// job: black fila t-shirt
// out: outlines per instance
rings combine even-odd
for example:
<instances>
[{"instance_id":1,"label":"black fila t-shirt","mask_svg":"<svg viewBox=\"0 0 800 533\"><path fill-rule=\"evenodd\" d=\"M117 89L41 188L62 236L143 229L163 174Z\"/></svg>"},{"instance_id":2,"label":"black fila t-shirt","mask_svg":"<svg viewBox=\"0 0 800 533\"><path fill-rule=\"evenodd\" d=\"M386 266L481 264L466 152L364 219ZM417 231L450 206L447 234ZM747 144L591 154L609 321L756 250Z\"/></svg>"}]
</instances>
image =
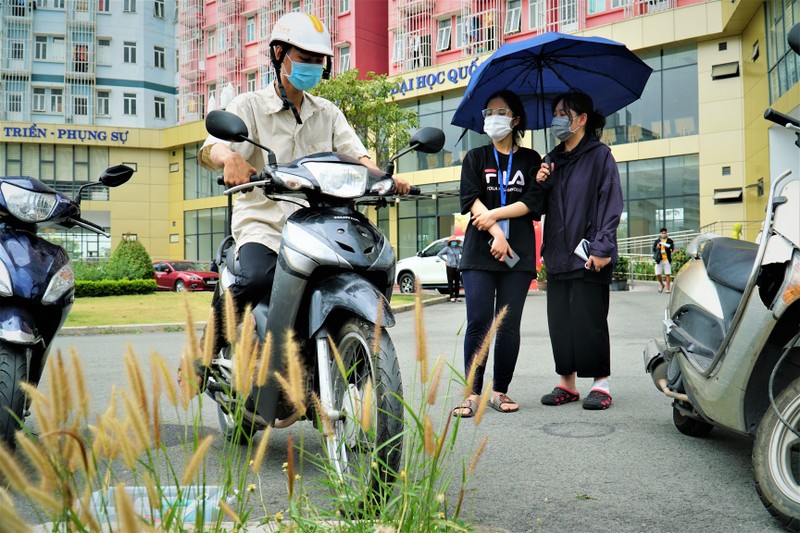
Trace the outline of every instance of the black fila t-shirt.
<instances>
[{"instance_id":1,"label":"black fila t-shirt","mask_svg":"<svg viewBox=\"0 0 800 533\"><path fill-rule=\"evenodd\" d=\"M508 243L520 259L513 271L535 271L535 240L533 221L539 219L544 210L544 192L534 178L541 165L541 157L537 152L528 148L518 147L513 155L511 172L506 184L506 206L521 201L532 211L524 216L509 220ZM460 192L462 214L469 214L472 205L478 198L489 209L501 207L500 183L498 179L498 165L494 155L493 144L469 150L462 165ZM501 271L508 270L508 266L492 257L488 243L491 237L490 232L477 230L470 222L467 226L460 266L460 270L488 270ZM502 174L506 174L508 167L508 156L498 152L499 164Z\"/></svg>"}]
</instances>

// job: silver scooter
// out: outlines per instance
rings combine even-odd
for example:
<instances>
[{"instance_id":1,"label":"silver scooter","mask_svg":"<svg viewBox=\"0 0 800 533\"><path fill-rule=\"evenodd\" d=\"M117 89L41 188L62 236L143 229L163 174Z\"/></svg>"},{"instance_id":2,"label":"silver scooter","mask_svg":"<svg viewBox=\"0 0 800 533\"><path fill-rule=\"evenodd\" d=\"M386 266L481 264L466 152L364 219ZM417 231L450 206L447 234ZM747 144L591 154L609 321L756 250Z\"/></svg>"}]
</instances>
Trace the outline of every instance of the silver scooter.
<instances>
[{"instance_id":1,"label":"silver scooter","mask_svg":"<svg viewBox=\"0 0 800 533\"><path fill-rule=\"evenodd\" d=\"M658 389L672 399L673 421L678 430L687 435L703 438L717 425L755 438L752 455L756 487L764 505L787 529L800 531L800 177L787 171L772 180L764 223L756 243L705 234L695 239L686 250L690 258L676 278L664 320L664 339L651 339L644 351L644 363ZM797 133L796 145L800 149L800 120L767 109L764 117ZM794 50L800 55L800 24L794 28Z\"/></svg>"},{"instance_id":2,"label":"silver scooter","mask_svg":"<svg viewBox=\"0 0 800 533\"><path fill-rule=\"evenodd\" d=\"M292 213L284 227L269 304L261 302L252 311L259 340L272 338L269 377L286 368L285 339L293 331L305 369L307 417L316 423L321 414L333 427L324 434L327 453L341 478L360 488L378 485L381 480L397 474L400 462L403 424L402 382L395 349L385 328L395 325L389 302L394 286L396 256L387 238L355 208L359 205L387 206L387 197L394 196L393 161L412 150L434 154L442 149L446 137L439 128L423 128L411 137L410 146L392 158L385 173L368 169L350 157L330 152L309 155L288 164L277 164L272 150L249 139L246 125L234 114L214 110L205 118L208 132L219 139L251 143L265 151L268 161L263 171L246 184L226 189L228 196L257 186L276 201L304 201L307 205ZM256 430L291 426L300 416L273 376L247 398L239 398L232 385L234 359L227 348L212 363L205 390L217 402L221 430L230 441L248 442ZM239 268L229 236L219 247L217 262L220 267L220 291L230 286ZM359 422L362 411L371 409L372 431L365 431ZM336 345L346 372L345 376L332 353L329 338ZM244 401L245 417L236 417L236 402ZM312 393L318 397L324 413L316 413ZM372 462L381 465L382 479L376 478ZM412 187L412 194L419 194L418 187ZM367 391L370 382L374 392Z\"/></svg>"}]
</instances>

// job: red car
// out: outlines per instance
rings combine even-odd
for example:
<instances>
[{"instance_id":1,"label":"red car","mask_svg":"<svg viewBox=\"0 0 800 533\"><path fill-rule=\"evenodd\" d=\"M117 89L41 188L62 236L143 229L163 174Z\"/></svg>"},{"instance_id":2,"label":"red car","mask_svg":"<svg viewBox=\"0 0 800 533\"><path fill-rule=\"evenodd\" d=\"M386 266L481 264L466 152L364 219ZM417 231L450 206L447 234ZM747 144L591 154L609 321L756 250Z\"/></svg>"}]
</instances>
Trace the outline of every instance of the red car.
<instances>
[{"instance_id":1,"label":"red car","mask_svg":"<svg viewBox=\"0 0 800 533\"><path fill-rule=\"evenodd\" d=\"M153 263L155 271L155 277L158 289L173 290L180 292L187 290L195 291L210 290L214 290L218 282L219 274L208 270L201 264L191 261L161 261Z\"/></svg>"}]
</instances>

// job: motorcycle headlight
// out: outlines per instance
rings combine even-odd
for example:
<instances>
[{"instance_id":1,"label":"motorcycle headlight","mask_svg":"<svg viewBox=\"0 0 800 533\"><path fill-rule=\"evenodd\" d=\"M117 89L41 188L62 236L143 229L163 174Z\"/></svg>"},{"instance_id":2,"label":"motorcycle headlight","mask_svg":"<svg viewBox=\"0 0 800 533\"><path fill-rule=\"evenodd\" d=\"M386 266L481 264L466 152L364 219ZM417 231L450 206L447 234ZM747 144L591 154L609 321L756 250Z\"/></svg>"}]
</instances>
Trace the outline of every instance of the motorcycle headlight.
<instances>
[{"instance_id":1,"label":"motorcycle headlight","mask_svg":"<svg viewBox=\"0 0 800 533\"><path fill-rule=\"evenodd\" d=\"M0 263L0 296L13 296L13 287L10 275L6 266L2 263Z\"/></svg>"},{"instance_id":2,"label":"motorcycle headlight","mask_svg":"<svg viewBox=\"0 0 800 533\"><path fill-rule=\"evenodd\" d=\"M304 164L307 170L312 173L320 185L321 191L325 194L342 198L356 198L364 195L366 188L368 170L365 166L336 163L309 162Z\"/></svg>"},{"instance_id":3,"label":"motorcycle headlight","mask_svg":"<svg viewBox=\"0 0 800 533\"><path fill-rule=\"evenodd\" d=\"M371 187L370 192L382 196L387 194L393 190L394 180L390 178L386 178L388 179L383 179L377 182Z\"/></svg>"},{"instance_id":4,"label":"motorcycle headlight","mask_svg":"<svg viewBox=\"0 0 800 533\"><path fill-rule=\"evenodd\" d=\"M51 304L55 303L65 294L74 287L74 275L73 270L70 264L66 264L56 273L50 281L42 299L42 304Z\"/></svg>"},{"instance_id":5,"label":"motorcycle headlight","mask_svg":"<svg viewBox=\"0 0 800 533\"><path fill-rule=\"evenodd\" d=\"M291 190L295 191L304 188L313 189L313 184L308 180L302 177L287 173L283 172L278 172L277 176L283 184L283 185Z\"/></svg>"},{"instance_id":6,"label":"motorcycle headlight","mask_svg":"<svg viewBox=\"0 0 800 533\"><path fill-rule=\"evenodd\" d=\"M10 214L23 222L36 223L47 220L57 202L57 195L50 193L42 193L30 191L5 182L0 184L0 188Z\"/></svg>"}]
</instances>

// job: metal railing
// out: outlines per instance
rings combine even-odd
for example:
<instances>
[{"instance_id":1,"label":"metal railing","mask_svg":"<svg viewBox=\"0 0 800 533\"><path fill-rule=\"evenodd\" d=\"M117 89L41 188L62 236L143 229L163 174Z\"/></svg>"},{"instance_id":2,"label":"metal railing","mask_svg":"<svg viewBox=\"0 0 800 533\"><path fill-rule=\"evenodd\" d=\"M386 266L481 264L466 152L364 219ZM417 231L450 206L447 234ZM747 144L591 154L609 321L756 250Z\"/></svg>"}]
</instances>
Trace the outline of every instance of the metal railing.
<instances>
[{"instance_id":1,"label":"metal railing","mask_svg":"<svg viewBox=\"0 0 800 533\"><path fill-rule=\"evenodd\" d=\"M644 255L648 257L652 257L652 248L655 241L659 238L660 234L647 235L627 238L618 240L618 250L621 255ZM694 238L704 232L695 230L683 230L669 233L669 237L675 242L675 249L685 248Z\"/></svg>"}]
</instances>

